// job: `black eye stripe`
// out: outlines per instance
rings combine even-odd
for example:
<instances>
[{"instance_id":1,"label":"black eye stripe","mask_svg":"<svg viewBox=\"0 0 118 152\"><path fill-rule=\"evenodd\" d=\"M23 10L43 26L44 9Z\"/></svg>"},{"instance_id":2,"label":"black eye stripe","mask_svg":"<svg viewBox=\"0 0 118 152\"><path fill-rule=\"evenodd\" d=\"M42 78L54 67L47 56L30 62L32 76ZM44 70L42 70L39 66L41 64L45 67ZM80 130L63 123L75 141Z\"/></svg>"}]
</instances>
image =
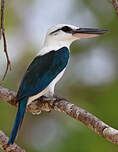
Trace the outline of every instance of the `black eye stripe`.
<instances>
[{"instance_id":1,"label":"black eye stripe","mask_svg":"<svg viewBox=\"0 0 118 152\"><path fill-rule=\"evenodd\" d=\"M50 35L51 35L61 30L64 32L68 33L72 33L72 29L70 27L66 26L63 27L58 29L50 33Z\"/></svg>"},{"instance_id":2,"label":"black eye stripe","mask_svg":"<svg viewBox=\"0 0 118 152\"><path fill-rule=\"evenodd\" d=\"M71 33L72 31L73 30L69 27L67 26L65 26L61 28L61 30L67 33Z\"/></svg>"},{"instance_id":3,"label":"black eye stripe","mask_svg":"<svg viewBox=\"0 0 118 152\"><path fill-rule=\"evenodd\" d=\"M58 29L50 33L51 36L52 34L57 32L61 29Z\"/></svg>"}]
</instances>

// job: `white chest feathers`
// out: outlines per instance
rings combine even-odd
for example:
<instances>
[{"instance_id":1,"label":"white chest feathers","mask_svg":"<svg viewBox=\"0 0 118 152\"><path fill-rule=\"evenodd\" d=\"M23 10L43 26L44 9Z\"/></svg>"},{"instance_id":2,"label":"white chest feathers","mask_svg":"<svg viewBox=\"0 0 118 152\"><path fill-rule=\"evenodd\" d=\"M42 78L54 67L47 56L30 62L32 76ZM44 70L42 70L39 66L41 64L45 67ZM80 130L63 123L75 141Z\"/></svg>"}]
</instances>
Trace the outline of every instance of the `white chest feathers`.
<instances>
[{"instance_id":1,"label":"white chest feathers","mask_svg":"<svg viewBox=\"0 0 118 152\"><path fill-rule=\"evenodd\" d=\"M33 96L29 97L27 105L28 105L33 101L44 95L46 96L50 96L48 97L53 96L54 92L54 90L56 83L60 80L64 73L66 68L64 68L64 70L58 74L54 80L42 91L38 94Z\"/></svg>"}]
</instances>

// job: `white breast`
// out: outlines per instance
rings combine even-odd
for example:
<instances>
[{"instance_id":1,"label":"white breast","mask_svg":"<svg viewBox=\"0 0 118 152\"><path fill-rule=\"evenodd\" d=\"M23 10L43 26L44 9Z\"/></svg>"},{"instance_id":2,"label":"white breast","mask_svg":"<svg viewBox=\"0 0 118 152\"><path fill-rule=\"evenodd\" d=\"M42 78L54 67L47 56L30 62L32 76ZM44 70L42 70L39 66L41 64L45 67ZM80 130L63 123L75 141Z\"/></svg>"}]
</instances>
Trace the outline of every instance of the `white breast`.
<instances>
[{"instance_id":1,"label":"white breast","mask_svg":"<svg viewBox=\"0 0 118 152\"><path fill-rule=\"evenodd\" d=\"M60 80L64 73L66 68L65 68L62 72L58 74L54 80L42 91L38 94L33 96L29 97L27 105L28 105L33 101L44 95L46 96L50 96L48 97L53 96L54 92L54 90L56 83Z\"/></svg>"},{"instance_id":2,"label":"white breast","mask_svg":"<svg viewBox=\"0 0 118 152\"><path fill-rule=\"evenodd\" d=\"M64 68L64 70L56 76L56 78L49 84L48 89L47 95L52 96L53 96L54 92L54 90L56 83L60 80L64 73L66 68Z\"/></svg>"}]
</instances>

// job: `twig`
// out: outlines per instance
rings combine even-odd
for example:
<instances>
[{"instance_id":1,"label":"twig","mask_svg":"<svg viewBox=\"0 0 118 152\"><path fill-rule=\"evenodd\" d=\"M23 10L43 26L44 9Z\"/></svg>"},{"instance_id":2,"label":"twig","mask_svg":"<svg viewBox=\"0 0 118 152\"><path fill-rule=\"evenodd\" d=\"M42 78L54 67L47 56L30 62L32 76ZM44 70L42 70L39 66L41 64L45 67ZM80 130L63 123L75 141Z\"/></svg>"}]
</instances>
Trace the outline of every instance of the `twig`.
<instances>
[{"instance_id":1,"label":"twig","mask_svg":"<svg viewBox=\"0 0 118 152\"><path fill-rule=\"evenodd\" d=\"M40 111L48 111L53 110L57 111L62 112L77 120L82 122L83 123L96 133L103 137L109 141L115 144L118 144L118 130L115 129L109 126L99 119L90 113L83 109L75 105L70 103L70 102L63 98L56 96L54 96L53 100L51 100L45 97L42 97L28 105L27 110L28 111L32 113L39 114ZM6 88L4 88L0 86L0 100L2 100L9 103L10 104L14 106L17 106L15 101L16 93Z\"/></svg>"},{"instance_id":2,"label":"twig","mask_svg":"<svg viewBox=\"0 0 118 152\"><path fill-rule=\"evenodd\" d=\"M116 0L111 0L113 6L114 6L117 16L118 16L118 1Z\"/></svg>"},{"instance_id":3,"label":"twig","mask_svg":"<svg viewBox=\"0 0 118 152\"><path fill-rule=\"evenodd\" d=\"M5 55L6 53L7 65L6 70L3 76L2 80L3 82L7 74L9 68L9 66L11 71L11 66L10 61L7 50L7 46L5 32L4 23L4 19L5 5L5 0L1 0L1 21L0 34L0 40L3 36L4 49Z\"/></svg>"}]
</instances>

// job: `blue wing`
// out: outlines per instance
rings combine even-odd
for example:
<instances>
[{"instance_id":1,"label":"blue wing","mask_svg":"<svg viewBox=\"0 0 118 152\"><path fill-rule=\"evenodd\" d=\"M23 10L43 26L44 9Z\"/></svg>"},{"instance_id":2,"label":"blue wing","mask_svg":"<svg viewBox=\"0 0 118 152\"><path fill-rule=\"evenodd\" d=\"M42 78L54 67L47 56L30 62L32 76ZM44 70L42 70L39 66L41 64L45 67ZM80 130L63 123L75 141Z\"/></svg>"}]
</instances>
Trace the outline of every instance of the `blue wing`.
<instances>
[{"instance_id":1,"label":"blue wing","mask_svg":"<svg viewBox=\"0 0 118 152\"><path fill-rule=\"evenodd\" d=\"M68 62L69 56L69 52L68 48L64 47L56 51L50 51L50 52L46 54L41 56L37 56L30 65L27 70L22 81L19 89L17 95L17 102L25 97L27 97L38 94L39 93L46 88L55 77L65 68Z\"/></svg>"}]
</instances>

